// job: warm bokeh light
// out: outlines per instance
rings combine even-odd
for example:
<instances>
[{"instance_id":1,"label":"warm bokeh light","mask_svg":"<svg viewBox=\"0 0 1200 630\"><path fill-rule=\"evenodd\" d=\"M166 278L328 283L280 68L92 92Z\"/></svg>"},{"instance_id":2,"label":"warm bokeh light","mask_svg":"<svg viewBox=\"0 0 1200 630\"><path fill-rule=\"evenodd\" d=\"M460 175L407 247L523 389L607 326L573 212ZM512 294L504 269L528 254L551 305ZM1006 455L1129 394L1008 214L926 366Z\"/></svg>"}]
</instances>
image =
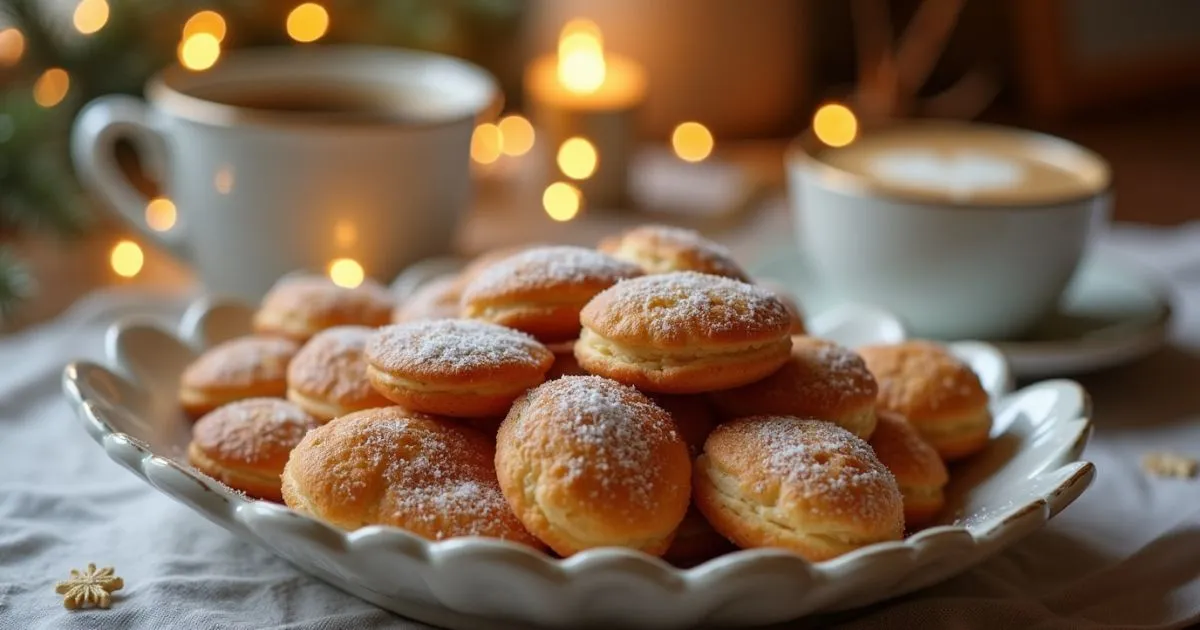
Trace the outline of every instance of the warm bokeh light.
<instances>
[{"instance_id":1,"label":"warm bokeh light","mask_svg":"<svg viewBox=\"0 0 1200 630\"><path fill-rule=\"evenodd\" d=\"M353 259L347 258L340 258L334 260L330 263L328 271L330 277L334 284L344 288L355 288L362 284L364 280L364 271L361 265Z\"/></svg>"},{"instance_id":2,"label":"warm bokeh light","mask_svg":"<svg viewBox=\"0 0 1200 630\"><path fill-rule=\"evenodd\" d=\"M703 125L697 122L685 122L677 126L672 133L671 143L676 155L687 162L698 162L703 160L711 154L714 146L714 140L710 131Z\"/></svg>"},{"instance_id":3,"label":"warm bokeh light","mask_svg":"<svg viewBox=\"0 0 1200 630\"><path fill-rule=\"evenodd\" d=\"M569 221L577 215L581 207L582 193L574 186L564 182L556 182L551 184L545 189L542 199L544 209L548 216L555 221L564 222Z\"/></svg>"},{"instance_id":4,"label":"warm bokeh light","mask_svg":"<svg viewBox=\"0 0 1200 630\"><path fill-rule=\"evenodd\" d=\"M234 184L234 176L231 166L225 165L219 168L214 176L214 188L221 194L228 194L232 191Z\"/></svg>"},{"instance_id":5,"label":"warm bokeh light","mask_svg":"<svg viewBox=\"0 0 1200 630\"><path fill-rule=\"evenodd\" d=\"M607 70L600 30L596 24L588 20L578 19L569 21L562 29L558 44L558 55L557 74L559 82L570 92L585 94L595 92L604 82Z\"/></svg>"},{"instance_id":6,"label":"warm bokeh light","mask_svg":"<svg viewBox=\"0 0 1200 630\"><path fill-rule=\"evenodd\" d=\"M162 232L168 231L175 225L177 218L177 212L176 207L170 199L163 197L157 197L148 202L145 212L145 219L149 228L155 231Z\"/></svg>"},{"instance_id":7,"label":"warm bokeh light","mask_svg":"<svg viewBox=\"0 0 1200 630\"><path fill-rule=\"evenodd\" d=\"M70 78L67 72L60 68L51 68L43 72L34 84L33 95L35 102L40 106L48 108L56 106L64 100L70 88Z\"/></svg>"},{"instance_id":8,"label":"warm bokeh light","mask_svg":"<svg viewBox=\"0 0 1200 630\"><path fill-rule=\"evenodd\" d=\"M221 54L220 41L213 33L196 33L185 38L180 45L178 52L178 56L181 63L185 68L195 71L205 70L214 66Z\"/></svg>"},{"instance_id":9,"label":"warm bokeh light","mask_svg":"<svg viewBox=\"0 0 1200 630\"><path fill-rule=\"evenodd\" d=\"M500 129L496 124L484 123L477 126L472 136L470 151L471 156L474 161L481 164L490 164L499 159L503 149L504 140Z\"/></svg>"},{"instance_id":10,"label":"warm bokeh light","mask_svg":"<svg viewBox=\"0 0 1200 630\"><path fill-rule=\"evenodd\" d=\"M356 226L349 221L343 220L338 220L334 226L334 236L336 244L341 247L351 247L356 243L358 232Z\"/></svg>"},{"instance_id":11,"label":"warm bokeh light","mask_svg":"<svg viewBox=\"0 0 1200 630\"><path fill-rule=\"evenodd\" d=\"M0 65L7 66L12 66L19 62L25 50L25 39L23 34L18 29L9 27L0 31Z\"/></svg>"},{"instance_id":12,"label":"warm bokeh light","mask_svg":"<svg viewBox=\"0 0 1200 630\"><path fill-rule=\"evenodd\" d=\"M224 17L215 11L205 10L193 15L184 25L182 35L185 40L194 35L203 33L211 35L222 43L227 33L227 27Z\"/></svg>"},{"instance_id":13,"label":"warm bokeh light","mask_svg":"<svg viewBox=\"0 0 1200 630\"><path fill-rule=\"evenodd\" d=\"M135 277L142 270L144 263L144 255L140 246L129 240L121 240L113 248L110 255L110 264L114 272L120 276L127 278Z\"/></svg>"},{"instance_id":14,"label":"warm bokeh light","mask_svg":"<svg viewBox=\"0 0 1200 630\"><path fill-rule=\"evenodd\" d=\"M820 107L814 115L812 124L814 132L821 142L832 147L839 147L848 145L856 138L858 130L858 122L852 111L844 105L838 104L827 104Z\"/></svg>"},{"instance_id":15,"label":"warm bokeh light","mask_svg":"<svg viewBox=\"0 0 1200 630\"><path fill-rule=\"evenodd\" d=\"M309 2L299 5L288 14L286 22L286 29L289 37L298 42L305 43L316 41L325 35L329 27L329 15L325 8L316 3Z\"/></svg>"},{"instance_id":16,"label":"warm bokeh light","mask_svg":"<svg viewBox=\"0 0 1200 630\"><path fill-rule=\"evenodd\" d=\"M530 122L525 118L519 115L509 115L499 121L498 126L501 136L501 148L504 154L511 156L519 156L523 155L531 150L535 141L535 132Z\"/></svg>"},{"instance_id":17,"label":"warm bokeh light","mask_svg":"<svg viewBox=\"0 0 1200 630\"><path fill-rule=\"evenodd\" d=\"M581 137L573 137L563 142L557 154L557 163L562 173L573 179L581 180L591 177L596 171L598 160L597 152L593 144Z\"/></svg>"},{"instance_id":18,"label":"warm bokeh light","mask_svg":"<svg viewBox=\"0 0 1200 630\"><path fill-rule=\"evenodd\" d=\"M95 33L105 26L109 18L110 9L106 0L81 0L77 5L73 14L73 25L78 32L86 35Z\"/></svg>"}]
</instances>

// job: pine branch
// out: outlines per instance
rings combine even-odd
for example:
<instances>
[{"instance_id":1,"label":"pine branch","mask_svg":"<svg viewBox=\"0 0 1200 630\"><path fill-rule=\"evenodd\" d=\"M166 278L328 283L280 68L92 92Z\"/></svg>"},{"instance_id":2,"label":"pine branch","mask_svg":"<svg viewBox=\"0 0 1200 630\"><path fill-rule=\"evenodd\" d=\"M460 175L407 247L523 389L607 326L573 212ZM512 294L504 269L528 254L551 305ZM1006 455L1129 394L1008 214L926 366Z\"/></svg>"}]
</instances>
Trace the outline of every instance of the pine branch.
<instances>
[{"instance_id":1,"label":"pine branch","mask_svg":"<svg viewBox=\"0 0 1200 630\"><path fill-rule=\"evenodd\" d=\"M7 321L20 304L31 296L35 289L35 282L27 267L15 257L8 248L0 247L0 323Z\"/></svg>"}]
</instances>

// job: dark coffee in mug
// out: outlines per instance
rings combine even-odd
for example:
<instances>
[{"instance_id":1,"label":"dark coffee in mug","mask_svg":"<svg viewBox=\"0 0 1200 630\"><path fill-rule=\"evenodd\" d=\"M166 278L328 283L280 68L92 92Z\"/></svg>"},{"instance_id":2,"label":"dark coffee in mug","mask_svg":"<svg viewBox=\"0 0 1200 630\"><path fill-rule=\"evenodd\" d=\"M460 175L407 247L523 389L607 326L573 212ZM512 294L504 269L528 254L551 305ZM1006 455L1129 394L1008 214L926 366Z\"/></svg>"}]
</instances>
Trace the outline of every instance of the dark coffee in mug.
<instances>
[{"instance_id":1,"label":"dark coffee in mug","mask_svg":"<svg viewBox=\"0 0 1200 630\"><path fill-rule=\"evenodd\" d=\"M208 90L198 90L194 95L202 99L262 114L297 114L334 117L351 119L417 121L415 113L406 107L402 96L382 90L371 90L358 86L278 86L258 88L250 88L242 85L234 89L225 89L220 85Z\"/></svg>"}]
</instances>

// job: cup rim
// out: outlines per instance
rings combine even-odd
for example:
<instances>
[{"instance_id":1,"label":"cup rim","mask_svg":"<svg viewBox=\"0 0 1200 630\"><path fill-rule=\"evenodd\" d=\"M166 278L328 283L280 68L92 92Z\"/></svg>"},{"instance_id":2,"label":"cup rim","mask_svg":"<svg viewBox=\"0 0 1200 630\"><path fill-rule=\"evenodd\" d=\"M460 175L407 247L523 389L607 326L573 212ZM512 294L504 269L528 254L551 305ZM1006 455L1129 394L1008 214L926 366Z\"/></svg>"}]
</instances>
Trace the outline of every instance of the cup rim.
<instances>
[{"instance_id":1,"label":"cup rim","mask_svg":"<svg viewBox=\"0 0 1200 630\"><path fill-rule=\"evenodd\" d=\"M217 127L261 126L294 128L319 126L340 128L365 127L377 129L381 126L405 130L430 129L455 125L470 120L489 120L499 115L504 105L504 97L496 78L484 68L463 59L447 55L398 47L336 44L310 47L274 46L236 50L206 71L187 70L177 61L154 74L146 83L145 96L154 106L178 118ZM184 83L212 76L212 83L220 85L220 71L273 72L283 76L287 73L266 68L283 61L293 64L334 63L356 68L355 63L386 58L399 62L458 72L469 81L473 81L479 93L487 93L487 98L466 96L459 107L448 107L445 116L432 116L416 120L404 120L387 117L363 117L327 112L308 112L253 109L212 100L188 93ZM330 84L340 81L330 73ZM229 79L230 84L245 80Z\"/></svg>"},{"instance_id":2,"label":"cup rim","mask_svg":"<svg viewBox=\"0 0 1200 630\"><path fill-rule=\"evenodd\" d=\"M894 125L915 126L931 128L971 128L1018 134L1022 136L1063 147L1093 162L1098 169L1100 183L1085 193L1033 199L997 199L983 198L967 200L957 200L933 193L924 193L918 190L892 187L880 183L866 176L836 167L815 157L816 150L828 147L818 140L810 127L789 142L784 155L785 166L790 170L804 168L814 172L827 188L850 195L917 203L944 208L1001 210L1008 209L1053 209L1108 196L1113 190L1112 166L1100 154L1068 139L1037 131L1017 127L981 122L931 118L925 119L897 121Z\"/></svg>"}]
</instances>

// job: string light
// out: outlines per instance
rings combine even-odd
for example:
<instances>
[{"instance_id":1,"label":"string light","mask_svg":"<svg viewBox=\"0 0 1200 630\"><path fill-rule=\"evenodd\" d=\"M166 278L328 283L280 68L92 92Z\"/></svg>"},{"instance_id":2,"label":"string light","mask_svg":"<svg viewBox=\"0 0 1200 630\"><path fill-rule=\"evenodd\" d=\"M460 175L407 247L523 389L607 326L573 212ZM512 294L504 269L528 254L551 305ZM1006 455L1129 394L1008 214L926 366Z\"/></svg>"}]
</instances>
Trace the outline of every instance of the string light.
<instances>
[{"instance_id":1,"label":"string light","mask_svg":"<svg viewBox=\"0 0 1200 630\"><path fill-rule=\"evenodd\" d=\"M582 195L578 188L568 183L562 182L556 182L549 185L544 191L542 200L545 212L553 221L564 222L569 221L576 217L581 207Z\"/></svg>"},{"instance_id":2,"label":"string light","mask_svg":"<svg viewBox=\"0 0 1200 630\"><path fill-rule=\"evenodd\" d=\"M289 14L286 21L286 29L289 36L297 42L306 43L316 41L325 35L329 26L329 15L325 8L318 3L308 2L295 7Z\"/></svg>"},{"instance_id":3,"label":"string light","mask_svg":"<svg viewBox=\"0 0 1200 630\"><path fill-rule=\"evenodd\" d=\"M361 265L353 259L347 258L340 258L332 261L329 266L328 272L333 283L340 287L347 288L355 288L362 284L364 280L364 271Z\"/></svg>"},{"instance_id":4,"label":"string light","mask_svg":"<svg viewBox=\"0 0 1200 630\"><path fill-rule=\"evenodd\" d=\"M171 229L175 225L177 218L177 212L176 207L170 199L163 197L158 197L149 201L146 207L145 214L145 219L149 228L158 232L165 232Z\"/></svg>"},{"instance_id":5,"label":"string light","mask_svg":"<svg viewBox=\"0 0 1200 630\"><path fill-rule=\"evenodd\" d=\"M43 72L34 84L33 95L35 102L42 107L49 108L56 106L64 100L70 88L70 78L67 72L60 68L50 68Z\"/></svg>"},{"instance_id":6,"label":"string light","mask_svg":"<svg viewBox=\"0 0 1200 630\"><path fill-rule=\"evenodd\" d=\"M814 115L812 124L814 132L820 141L832 147L838 147L845 146L853 142L857 135L858 125L857 119L850 109L840 104L832 103L821 106Z\"/></svg>"},{"instance_id":7,"label":"string light","mask_svg":"<svg viewBox=\"0 0 1200 630\"><path fill-rule=\"evenodd\" d=\"M572 137L563 142L557 154L557 163L561 171L570 178L579 180L586 179L592 176L597 168L598 156L594 145L582 137Z\"/></svg>"},{"instance_id":8,"label":"string light","mask_svg":"<svg viewBox=\"0 0 1200 630\"><path fill-rule=\"evenodd\" d=\"M127 278L132 278L138 275L144 266L144 255L142 249L135 243L129 240L121 240L113 248L110 255L110 264L114 272L120 276Z\"/></svg>"},{"instance_id":9,"label":"string light","mask_svg":"<svg viewBox=\"0 0 1200 630\"><path fill-rule=\"evenodd\" d=\"M683 122L673 130L671 142L676 155L687 162L700 162L709 156L713 150L714 142L711 132L703 125L697 122Z\"/></svg>"},{"instance_id":10,"label":"string light","mask_svg":"<svg viewBox=\"0 0 1200 630\"><path fill-rule=\"evenodd\" d=\"M18 29L9 27L0 31L0 65L7 66L12 66L19 62L25 50L25 39L22 33Z\"/></svg>"},{"instance_id":11,"label":"string light","mask_svg":"<svg viewBox=\"0 0 1200 630\"><path fill-rule=\"evenodd\" d=\"M531 150L535 141L535 132L530 122L525 118L519 115L509 115L499 121L498 126L502 138L501 149L505 155L514 156L519 156L523 155Z\"/></svg>"},{"instance_id":12,"label":"string light","mask_svg":"<svg viewBox=\"0 0 1200 630\"><path fill-rule=\"evenodd\" d=\"M182 65L189 70L200 71L210 68L218 61L221 53L220 40L211 33L201 32L186 37L179 46L178 57Z\"/></svg>"},{"instance_id":13,"label":"string light","mask_svg":"<svg viewBox=\"0 0 1200 630\"><path fill-rule=\"evenodd\" d=\"M472 135L470 151L471 156L474 161L481 164L490 164L498 160L503 150L504 139L499 127L495 124L489 123L484 123L477 126Z\"/></svg>"},{"instance_id":14,"label":"string light","mask_svg":"<svg viewBox=\"0 0 1200 630\"><path fill-rule=\"evenodd\" d=\"M78 32L85 35L89 35L97 32L104 27L109 18L110 10L107 0L81 0L77 5L73 14L73 25Z\"/></svg>"},{"instance_id":15,"label":"string light","mask_svg":"<svg viewBox=\"0 0 1200 630\"><path fill-rule=\"evenodd\" d=\"M196 34L206 33L216 38L219 42L223 42L227 32L227 26L223 16L213 10L203 10L190 17L184 26L182 35L184 40Z\"/></svg>"}]
</instances>

